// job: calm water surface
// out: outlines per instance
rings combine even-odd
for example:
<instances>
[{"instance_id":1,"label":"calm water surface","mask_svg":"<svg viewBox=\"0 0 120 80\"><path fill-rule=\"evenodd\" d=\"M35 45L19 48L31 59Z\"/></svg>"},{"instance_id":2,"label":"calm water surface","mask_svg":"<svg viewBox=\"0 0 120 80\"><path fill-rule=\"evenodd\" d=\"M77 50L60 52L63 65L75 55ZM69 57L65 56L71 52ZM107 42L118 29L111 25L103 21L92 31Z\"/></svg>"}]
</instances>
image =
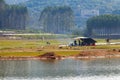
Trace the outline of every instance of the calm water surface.
<instances>
[{"instance_id":1,"label":"calm water surface","mask_svg":"<svg viewBox=\"0 0 120 80\"><path fill-rule=\"evenodd\" d=\"M0 80L101 80L101 77L104 80L120 80L120 59L105 59L87 60L80 60L68 59L64 59L66 60L52 61L43 61L39 60L27 61L0 61Z\"/></svg>"}]
</instances>

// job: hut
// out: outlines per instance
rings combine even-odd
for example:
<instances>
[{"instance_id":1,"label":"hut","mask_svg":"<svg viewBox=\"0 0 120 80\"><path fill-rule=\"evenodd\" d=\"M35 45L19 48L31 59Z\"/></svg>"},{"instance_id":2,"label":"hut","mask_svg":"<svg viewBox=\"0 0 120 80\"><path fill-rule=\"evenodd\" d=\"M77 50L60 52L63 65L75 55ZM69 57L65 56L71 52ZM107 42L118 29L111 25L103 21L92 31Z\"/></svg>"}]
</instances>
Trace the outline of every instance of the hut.
<instances>
[{"instance_id":1,"label":"hut","mask_svg":"<svg viewBox=\"0 0 120 80\"><path fill-rule=\"evenodd\" d=\"M73 39L75 40L73 41L77 41L79 43L76 45L83 46L95 46L96 41L93 39L89 37L77 37Z\"/></svg>"}]
</instances>

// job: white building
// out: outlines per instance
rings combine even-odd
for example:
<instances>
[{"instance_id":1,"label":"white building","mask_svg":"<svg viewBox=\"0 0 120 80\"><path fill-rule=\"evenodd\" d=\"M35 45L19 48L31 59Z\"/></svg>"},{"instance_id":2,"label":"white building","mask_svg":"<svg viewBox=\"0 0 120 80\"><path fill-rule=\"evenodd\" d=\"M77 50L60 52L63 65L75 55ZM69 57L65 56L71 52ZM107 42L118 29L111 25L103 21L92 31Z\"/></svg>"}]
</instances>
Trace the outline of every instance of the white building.
<instances>
[{"instance_id":1,"label":"white building","mask_svg":"<svg viewBox=\"0 0 120 80\"><path fill-rule=\"evenodd\" d=\"M99 10L95 10L95 9L90 10L84 9L86 10L81 10L81 17L86 18L87 18L94 16L98 16L99 14Z\"/></svg>"}]
</instances>

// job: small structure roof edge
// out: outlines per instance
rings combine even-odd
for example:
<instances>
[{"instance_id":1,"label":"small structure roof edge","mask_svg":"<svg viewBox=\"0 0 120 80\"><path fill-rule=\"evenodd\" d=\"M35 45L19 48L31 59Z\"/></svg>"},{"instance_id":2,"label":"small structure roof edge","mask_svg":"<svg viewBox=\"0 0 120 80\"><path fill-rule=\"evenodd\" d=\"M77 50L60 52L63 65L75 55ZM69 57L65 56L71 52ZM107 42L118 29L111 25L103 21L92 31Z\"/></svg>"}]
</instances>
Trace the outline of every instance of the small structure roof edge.
<instances>
[{"instance_id":1,"label":"small structure roof edge","mask_svg":"<svg viewBox=\"0 0 120 80\"><path fill-rule=\"evenodd\" d=\"M90 37L76 37L74 39L76 40L81 39L85 39Z\"/></svg>"}]
</instances>

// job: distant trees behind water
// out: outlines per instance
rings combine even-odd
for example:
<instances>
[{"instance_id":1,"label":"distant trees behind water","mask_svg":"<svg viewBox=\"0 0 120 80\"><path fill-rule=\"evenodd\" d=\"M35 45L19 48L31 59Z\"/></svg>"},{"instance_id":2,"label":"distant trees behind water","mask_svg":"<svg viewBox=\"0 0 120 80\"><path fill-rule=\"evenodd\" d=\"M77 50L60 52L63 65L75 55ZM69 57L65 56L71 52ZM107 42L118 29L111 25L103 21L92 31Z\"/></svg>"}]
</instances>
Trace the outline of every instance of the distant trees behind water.
<instances>
[{"instance_id":1,"label":"distant trees behind water","mask_svg":"<svg viewBox=\"0 0 120 80\"><path fill-rule=\"evenodd\" d=\"M102 15L98 16L91 18L87 21L87 28L86 35L89 36L102 36L107 37L116 36L120 36L120 15Z\"/></svg>"},{"instance_id":2,"label":"distant trees behind water","mask_svg":"<svg viewBox=\"0 0 120 80\"><path fill-rule=\"evenodd\" d=\"M27 8L23 6L12 5L10 6L5 3L4 0L0 0L0 29L17 29L21 30L19 29L24 30L26 26L26 24L28 13Z\"/></svg>"},{"instance_id":3,"label":"distant trees behind water","mask_svg":"<svg viewBox=\"0 0 120 80\"><path fill-rule=\"evenodd\" d=\"M41 13L39 21L40 21L40 25L43 29L45 32L52 33L61 33L59 34L63 33L61 34L66 33L72 32L71 31L74 26L74 19L73 12L71 8L66 6L62 6L64 7L46 7Z\"/></svg>"}]
</instances>

